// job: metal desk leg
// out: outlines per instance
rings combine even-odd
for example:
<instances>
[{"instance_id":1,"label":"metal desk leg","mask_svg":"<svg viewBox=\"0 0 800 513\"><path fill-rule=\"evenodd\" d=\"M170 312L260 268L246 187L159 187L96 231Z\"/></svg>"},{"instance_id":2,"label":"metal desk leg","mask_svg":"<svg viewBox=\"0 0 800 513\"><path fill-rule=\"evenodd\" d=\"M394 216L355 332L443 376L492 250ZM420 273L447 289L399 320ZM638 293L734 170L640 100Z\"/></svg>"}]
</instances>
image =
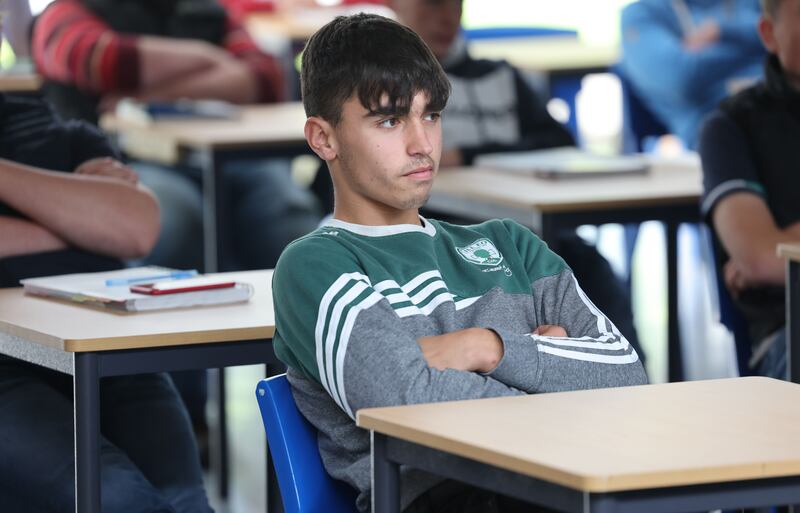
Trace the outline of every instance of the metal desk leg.
<instances>
[{"instance_id":1,"label":"metal desk leg","mask_svg":"<svg viewBox=\"0 0 800 513\"><path fill-rule=\"evenodd\" d=\"M218 368L217 380L218 392L217 408L218 412L217 446L218 450L219 476L219 494L221 498L227 499L229 490L229 457L227 429L226 402L226 391L225 368Z\"/></svg>"},{"instance_id":2,"label":"metal desk leg","mask_svg":"<svg viewBox=\"0 0 800 513\"><path fill-rule=\"evenodd\" d=\"M387 452L387 436L371 431L372 459L372 511L383 513L400 513L400 490L399 465L389 460Z\"/></svg>"},{"instance_id":3,"label":"metal desk leg","mask_svg":"<svg viewBox=\"0 0 800 513\"><path fill-rule=\"evenodd\" d=\"M224 235L225 215L224 195L221 190L222 182L221 176L223 165L223 159L219 152L209 149L199 153L200 164L202 168L203 189L203 233L204 255L204 269L206 273L217 272L220 268L220 255L225 244ZM218 401L218 438L216 446L218 451L219 475L219 494L224 499L228 497L229 479L229 458L226 415L225 380L225 370L221 367L217 375Z\"/></svg>"},{"instance_id":4,"label":"metal desk leg","mask_svg":"<svg viewBox=\"0 0 800 513\"><path fill-rule=\"evenodd\" d=\"M679 328L678 289L678 231L679 225L675 223L665 223L666 235L667 267L667 292L668 310L667 331L668 343L667 347L668 355L668 382L683 381L682 351Z\"/></svg>"},{"instance_id":5,"label":"metal desk leg","mask_svg":"<svg viewBox=\"0 0 800 513\"><path fill-rule=\"evenodd\" d=\"M787 370L787 379L795 383L800 383L800 263L793 261L789 261L787 265L786 304L786 316Z\"/></svg>"},{"instance_id":6,"label":"metal desk leg","mask_svg":"<svg viewBox=\"0 0 800 513\"><path fill-rule=\"evenodd\" d=\"M220 250L222 246L219 237L224 233L223 224L224 209L223 200L224 195L221 190L222 181L221 177L222 171L222 163L219 154L211 148L199 154L199 158L202 169L203 215L204 270L208 273L220 271Z\"/></svg>"},{"instance_id":7,"label":"metal desk leg","mask_svg":"<svg viewBox=\"0 0 800 513\"><path fill-rule=\"evenodd\" d=\"M99 380L97 355L93 353L75 353L74 358L73 385L74 389L74 405L75 475L76 513L101 513L99 440L100 436L99 421Z\"/></svg>"}]
</instances>

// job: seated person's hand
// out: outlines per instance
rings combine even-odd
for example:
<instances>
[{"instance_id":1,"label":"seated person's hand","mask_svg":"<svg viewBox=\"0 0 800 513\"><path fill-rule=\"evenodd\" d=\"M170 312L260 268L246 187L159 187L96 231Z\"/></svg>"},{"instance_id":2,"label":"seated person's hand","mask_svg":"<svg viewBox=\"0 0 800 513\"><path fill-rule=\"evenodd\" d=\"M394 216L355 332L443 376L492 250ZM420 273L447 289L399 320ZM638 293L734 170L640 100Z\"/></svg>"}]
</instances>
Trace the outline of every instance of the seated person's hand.
<instances>
[{"instance_id":1,"label":"seated person's hand","mask_svg":"<svg viewBox=\"0 0 800 513\"><path fill-rule=\"evenodd\" d=\"M483 328L469 328L437 336L421 337L418 342L428 366L439 370L450 369L475 372L491 372L503 357L503 343L499 337L494 331Z\"/></svg>"},{"instance_id":2,"label":"seated person's hand","mask_svg":"<svg viewBox=\"0 0 800 513\"><path fill-rule=\"evenodd\" d=\"M684 38L684 47L689 50L698 51L718 41L720 37L720 26L714 21L709 21L702 24L691 33Z\"/></svg>"},{"instance_id":3,"label":"seated person's hand","mask_svg":"<svg viewBox=\"0 0 800 513\"><path fill-rule=\"evenodd\" d=\"M567 337L567 331L562 327L557 325L553 325L545 324L537 327L532 333L535 335L551 337Z\"/></svg>"},{"instance_id":4,"label":"seated person's hand","mask_svg":"<svg viewBox=\"0 0 800 513\"><path fill-rule=\"evenodd\" d=\"M88 160L84 162L75 169L74 174L102 176L120 179L133 185L138 184L138 174L130 167L110 157L101 157Z\"/></svg>"},{"instance_id":5,"label":"seated person's hand","mask_svg":"<svg viewBox=\"0 0 800 513\"><path fill-rule=\"evenodd\" d=\"M749 282L743 268L733 260L729 260L724 266L723 270L724 280L727 287L733 297L737 299L743 291L753 285L753 284Z\"/></svg>"}]
</instances>

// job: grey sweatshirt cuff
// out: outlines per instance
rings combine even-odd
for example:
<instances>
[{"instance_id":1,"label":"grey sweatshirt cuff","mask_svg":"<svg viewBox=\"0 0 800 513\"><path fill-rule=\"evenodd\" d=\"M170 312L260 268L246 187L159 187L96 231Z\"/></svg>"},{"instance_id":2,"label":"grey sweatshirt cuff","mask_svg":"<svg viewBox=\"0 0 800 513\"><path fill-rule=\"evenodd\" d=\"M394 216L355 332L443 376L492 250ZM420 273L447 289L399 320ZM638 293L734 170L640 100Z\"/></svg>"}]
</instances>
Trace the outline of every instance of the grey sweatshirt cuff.
<instances>
[{"instance_id":1,"label":"grey sweatshirt cuff","mask_svg":"<svg viewBox=\"0 0 800 513\"><path fill-rule=\"evenodd\" d=\"M530 335L513 333L505 330L492 329L501 338L504 348L504 354L497 367L485 375L509 386L530 393L537 389L541 378L541 372L537 345Z\"/></svg>"}]
</instances>

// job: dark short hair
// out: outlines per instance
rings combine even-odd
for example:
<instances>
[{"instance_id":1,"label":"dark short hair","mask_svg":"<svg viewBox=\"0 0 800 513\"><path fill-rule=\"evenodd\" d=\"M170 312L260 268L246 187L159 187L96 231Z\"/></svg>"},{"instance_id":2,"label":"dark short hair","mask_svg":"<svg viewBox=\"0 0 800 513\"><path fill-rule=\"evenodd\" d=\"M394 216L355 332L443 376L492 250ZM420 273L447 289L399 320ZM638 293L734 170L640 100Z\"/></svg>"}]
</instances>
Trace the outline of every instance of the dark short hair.
<instances>
[{"instance_id":1,"label":"dark short hair","mask_svg":"<svg viewBox=\"0 0 800 513\"><path fill-rule=\"evenodd\" d=\"M761 0L761 5L763 14L768 16L774 19L777 17L779 8L783 0Z\"/></svg>"},{"instance_id":2,"label":"dark short hair","mask_svg":"<svg viewBox=\"0 0 800 513\"><path fill-rule=\"evenodd\" d=\"M423 91L428 97L430 110L437 111L444 109L450 93L450 84L441 66L427 46L418 35L403 25L382 16L363 13L347 17L340 16L324 26L311 37L306 46L302 57L301 80L302 99L307 116L318 116L335 125L340 121L343 104L355 93L364 107L369 111L397 115L407 114L415 95ZM385 94L389 103L380 103Z\"/></svg>"}]
</instances>

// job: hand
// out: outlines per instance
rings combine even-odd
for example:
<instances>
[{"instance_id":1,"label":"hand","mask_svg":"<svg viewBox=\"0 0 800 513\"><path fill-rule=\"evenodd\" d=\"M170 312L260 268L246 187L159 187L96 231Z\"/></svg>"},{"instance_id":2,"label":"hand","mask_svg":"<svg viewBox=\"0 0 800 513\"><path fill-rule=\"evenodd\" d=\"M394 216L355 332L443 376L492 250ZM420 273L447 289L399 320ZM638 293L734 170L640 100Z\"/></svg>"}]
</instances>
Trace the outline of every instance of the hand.
<instances>
[{"instance_id":1,"label":"hand","mask_svg":"<svg viewBox=\"0 0 800 513\"><path fill-rule=\"evenodd\" d=\"M440 161L440 167L456 167L463 166L463 156L461 150L457 148L452 149L443 151Z\"/></svg>"},{"instance_id":2,"label":"hand","mask_svg":"<svg viewBox=\"0 0 800 513\"><path fill-rule=\"evenodd\" d=\"M743 268L733 260L729 260L724 266L723 271L723 275L725 283L733 298L738 298L743 291L753 285L751 284L747 278Z\"/></svg>"},{"instance_id":3,"label":"hand","mask_svg":"<svg viewBox=\"0 0 800 513\"><path fill-rule=\"evenodd\" d=\"M499 337L494 331L483 328L470 328L436 336L422 337L418 341L428 366L440 370L449 368L457 370L475 372L490 372L498 365L503 355L503 343Z\"/></svg>"},{"instance_id":4,"label":"hand","mask_svg":"<svg viewBox=\"0 0 800 513\"><path fill-rule=\"evenodd\" d=\"M563 327L556 325L552 325L546 324L538 326L532 333L535 335L550 337L567 337L567 332Z\"/></svg>"},{"instance_id":5,"label":"hand","mask_svg":"<svg viewBox=\"0 0 800 513\"><path fill-rule=\"evenodd\" d=\"M110 157L102 157L88 160L84 162L75 169L74 174L102 176L120 179L134 185L138 184L138 174L130 167Z\"/></svg>"},{"instance_id":6,"label":"hand","mask_svg":"<svg viewBox=\"0 0 800 513\"><path fill-rule=\"evenodd\" d=\"M699 26L690 34L684 38L684 47L689 50L696 51L700 50L718 41L720 37L720 28L717 22L713 21L708 21Z\"/></svg>"}]
</instances>

